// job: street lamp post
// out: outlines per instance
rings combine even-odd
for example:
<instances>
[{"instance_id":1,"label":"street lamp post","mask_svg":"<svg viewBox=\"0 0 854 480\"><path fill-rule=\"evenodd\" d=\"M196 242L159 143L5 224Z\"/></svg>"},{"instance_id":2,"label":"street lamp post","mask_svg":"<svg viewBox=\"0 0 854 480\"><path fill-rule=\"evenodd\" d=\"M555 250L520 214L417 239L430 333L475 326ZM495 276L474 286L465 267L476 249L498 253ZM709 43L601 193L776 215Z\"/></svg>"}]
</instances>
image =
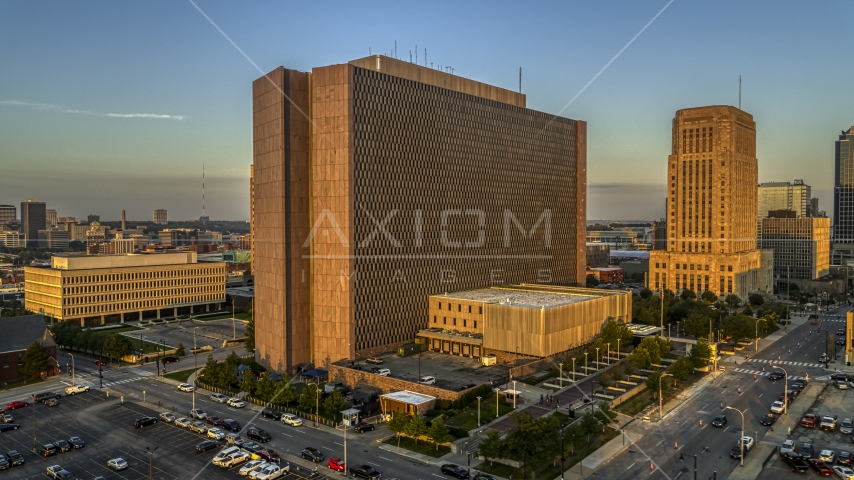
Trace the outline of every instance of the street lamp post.
<instances>
[{"instance_id":1,"label":"street lamp post","mask_svg":"<svg viewBox=\"0 0 854 480\"><path fill-rule=\"evenodd\" d=\"M197 362L197 350L196 335L196 331L199 327L194 327L193 332L193 350L194 366L194 370L197 374L198 369ZM195 411L195 376L194 379L194 383L192 386L192 407Z\"/></svg>"},{"instance_id":2,"label":"street lamp post","mask_svg":"<svg viewBox=\"0 0 854 480\"><path fill-rule=\"evenodd\" d=\"M680 454L680 458L679 456L680 461L684 461L684 456L688 456L693 457L694 461L694 480L697 480L697 455L685 454Z\"/></svg>"},{"instance_id":3,"label":"street lamp post","mask_svg":"<svg viewBox=\"0 0 854 480\"><path fill-rule=\"evenodd\" d=\"M149 456L149 479L152 480L153 478L153 456L154 452L160 447L153 447L155 448L151 449L148 447L146 447L147 452Z\"/></svg>"},{"instance_id":4,"label":"street lamp post","mask_svg":"<svg viewBox=\"0 0 854 480\"><path fill-rule=\"evenodd\" d=\"M620 345L621 340L619 337L617 340L617 351L616 353L619 361L621 357L620 356L620 350L621 352Z\"/></svg>"},{"instance_id":5,"label":"street lamp post","mask_svg":"<svg viewBox=\"0 0 854 480\"><path fill-rule=\"evenodd\" d=\"M516 408L516 401L517 395L516 386L516 382L514 379L513 384L513 405L514 411Z\"/></svg>"},{"instance_id":6,"label":"street lamp post","mask_svg":"<svg viewBox=\"0 0 854 480\"><path fill-rule=\"evenodd\" d=\"M597 347L596 348L596 362L597 366L596 369L598 372L599 368L599 349L601 348Z\"/></svg>"},{"instance_id":7,"label":"street lamp post","mask_svg":"<svg viewBox=\"0 0 854 480\"><path fill-rule=\"evenodd\" d=\"M607 355L606 357L607 361L607 365L610 365L610 343L607 343Z\"/></svg>"},{"instance_id":8,"label":"street lamp post","mask_svg":"<svg viewBox=\"0 0 854 480\"><path fill-rule=\"evenodd\" d=\"M76 385L75 384L75 374L74 359L73 354L69 353L72 363L72 386Z\"/></svg>"},{"instance_id":9,"label":"street lamp post","mask_svg":"<svg viewBox=\"0 0 854 480\"><path fill-rule=\"evenodd\" d=\"M588 352L585 352L585 366L584 364L585 371L585 375L587 375L588 356Z\"/></svg>"},{"instance_id":10,"label":"street lamp post","mask_svg":"<svg viewBox=\"0 0 854 480\"><path fill-rule=\"evenodd\" d=\"M659 379L659 398L660 402L659 417L659 421L663 421L663 404L662 387L664 382L663 380L665 376L672 376L674 375L664 372L666 373L662 373Z\"/></svg>"},{"instance_id":11,"label":"street lamp post","mask_svg":"<svg viewBox=\"0 0 854 480\"><path fill-rule=\"evenodd\" d=\"M481 414L481 398L483 398L479 396L477 397L478 403L478 427L482 426L481 425L481 422L480 418Z\"/></svg>"},{"instance_id":12,"label":"street lamp post","mask_svg":"<svg viewBox=\"0 0 854 480\"><path fill-rule=\"evenodd\" d=\"M575 359L574 356L572 360L573 364L573 370L572 368L573 376L573 382L574 384L576 380L575 373Z\"/></svg>"},{"instance_id":13,"label":"street lamp post","mask_svg":"<svg viewBox=\"0 0 854 480\"><path fill-rule=\"evenodd\" d=\"M781 367L772 365L774 363L769 363L770 367L773 368L778 369L783 371L785 376L784 387L784 397L783 401L784 411L783 410L784 415L787 415L788 396L787 398L786 394L788 391L788 375L785 369Z\"/></svg>"},{"instance_id":14,"label":"street lamp post","mask_svg":"<svg viewBox=\"0 0 854 480\"><path fill-rule=\"evenodd\" d=\"M742 420L741 438L739 442L740 448L740 466L744 466L744 411L739 410L730 406L726 406L726 409L735 411L740 413Z\"/></svg>"},{"instance_id":15,"label":"street lamp post","mask_svg":"<svg viewBox=\"0 0 854 480\"><path fill-rule=\"evenodd\" d=\"M147 402L146 401L146 391L144 390L142 391L143 395L143 403Z\"/></svg>"}]
</instances>

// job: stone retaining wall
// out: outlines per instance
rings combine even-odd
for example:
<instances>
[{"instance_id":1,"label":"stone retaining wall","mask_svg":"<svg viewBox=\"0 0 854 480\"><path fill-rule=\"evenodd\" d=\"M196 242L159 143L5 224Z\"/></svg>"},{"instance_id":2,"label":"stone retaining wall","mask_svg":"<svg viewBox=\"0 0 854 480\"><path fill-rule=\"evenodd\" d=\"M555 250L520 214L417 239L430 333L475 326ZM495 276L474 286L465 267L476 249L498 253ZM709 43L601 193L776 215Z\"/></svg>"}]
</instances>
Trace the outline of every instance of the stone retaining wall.
<instances>
[{"instance_id":1,"label":"stone retaining wall","mask_svg":"<svg viewBox=\"0 0 854 480\"><path fill-rule=\"evenodd\" d=\"M331 364L328 370L328 382L342 383L354 388L362 388L366 387L378 389L385 393L405 390L432 396L440 399L454 401L458 400L467 390L457 392L446 390L430 385L425 385L396 378L380 376L367 372Z\"/></svg>"}]
</instances>

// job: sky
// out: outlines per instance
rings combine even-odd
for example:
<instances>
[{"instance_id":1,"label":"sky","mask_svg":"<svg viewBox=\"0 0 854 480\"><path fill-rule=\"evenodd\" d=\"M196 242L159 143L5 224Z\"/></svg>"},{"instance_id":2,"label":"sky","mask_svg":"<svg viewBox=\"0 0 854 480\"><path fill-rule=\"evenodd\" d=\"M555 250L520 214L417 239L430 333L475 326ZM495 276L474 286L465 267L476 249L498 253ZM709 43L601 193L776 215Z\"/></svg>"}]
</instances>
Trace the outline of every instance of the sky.
<instances>
[{"instance_id":1,"label":"sky","mask_svg":"<svg viewBox=\"0 0 854 480\"><path fill-rule=\"evenodd\" d=\"M124 208L130 220L150 220L153 208L167 208L171 220L198 218L202 213L202 168L206 177L206 214L215 219L243 220L249 217L249 170L252 159L251 81L279 66L305 71L378 53L391 54L396 40L398 57L406 60L417 45L419 62L426 47L429 62L454 67L455 74L513 90L518 89L518 70L523 69L522 89L530 108L588 122L588 219L653 220L664 214L666 160L670 150L672 117L677 109L707 105L738 104L738 77L743 77L742 107L756 119L760 182L804 180L820 200L820 208L832 213L833 145L841 130L854 125L854 95L850 94L854 63L850 62L852 2L738 1L701 2L682 0L575 2L284 2L278 1L230 2L206 0L131 2L51 2L5 0L0 7L0 203L18 205L27 198L45 201L62 216L100 215L103 220L116 220Z\"/></svg>"}]
</instances>

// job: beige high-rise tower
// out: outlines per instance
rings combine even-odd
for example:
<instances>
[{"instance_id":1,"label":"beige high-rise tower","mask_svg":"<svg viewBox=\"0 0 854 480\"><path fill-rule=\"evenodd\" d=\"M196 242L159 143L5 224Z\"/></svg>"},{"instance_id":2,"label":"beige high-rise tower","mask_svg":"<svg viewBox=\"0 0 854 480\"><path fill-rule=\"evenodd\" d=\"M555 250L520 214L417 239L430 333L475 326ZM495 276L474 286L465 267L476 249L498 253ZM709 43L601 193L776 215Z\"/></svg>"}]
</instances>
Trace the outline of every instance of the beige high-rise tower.
<instances>
[{"instance_id":1,"label":"beige high-rise tower","mask_svg":"<svg viewBox=\"0 0 854 480\"><path fill-rule=\"evenodd\" d=\"M672 152L668 159L667 181L668 189L667 248L663 251L652 251L650 258L650 288L664 288L676 292L687 288L695 292L710 291L720 296L733 293L744 299L754 291L772 291L773 253L756 249L757 191L756 125L751 115L732 106L710 106L679 110L673 120L672 135Z\"/></svg>"}]
</instances>

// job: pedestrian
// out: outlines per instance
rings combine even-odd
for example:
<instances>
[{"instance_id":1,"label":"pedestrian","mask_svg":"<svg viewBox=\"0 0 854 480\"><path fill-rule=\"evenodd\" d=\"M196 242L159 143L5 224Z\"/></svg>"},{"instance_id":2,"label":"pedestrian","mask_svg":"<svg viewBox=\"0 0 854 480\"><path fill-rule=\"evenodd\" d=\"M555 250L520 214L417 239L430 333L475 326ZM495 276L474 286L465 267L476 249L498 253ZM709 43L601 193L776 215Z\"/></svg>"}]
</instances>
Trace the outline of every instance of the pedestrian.
<instances>
[{"instance_id":1,"label":"pedestrian","mask_svg":"<svg viewBox=\"0 0 854 480\"><path fill-rule=\"evenodd\" d=\"M788 427L788 435L791 435L791 427Z\"/></svg>"},{"instance_id":2,"label":"pedestrian","mask_svg":"<svg viewBox=\"0 0 854 480\"><path fill-rule=\"evenodd\" d=\"M543 400L544 398L543 394L541 394L540 398L540 402L541 406L543 404Z\"/></svg>"}]
</instances>

